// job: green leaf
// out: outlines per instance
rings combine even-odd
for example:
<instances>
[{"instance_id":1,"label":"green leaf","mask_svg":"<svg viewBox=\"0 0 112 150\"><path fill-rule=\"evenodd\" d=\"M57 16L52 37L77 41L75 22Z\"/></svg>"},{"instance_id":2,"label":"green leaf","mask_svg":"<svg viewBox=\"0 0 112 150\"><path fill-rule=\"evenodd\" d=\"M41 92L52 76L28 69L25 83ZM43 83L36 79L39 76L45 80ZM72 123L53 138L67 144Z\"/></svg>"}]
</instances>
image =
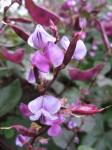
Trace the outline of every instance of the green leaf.
<instances>
[{"instance_id":1,"label":"green leaf","mask_svg":"<svg viewBox=\"0 0 112 150\"><path fill-rule=\"evenodd\" d=\"M89 116L82 118L84 119L84 123L81 128L83 132L84 131L88 133L90 133L94 128L96 124L95 119L93 117Z\"/></svg>"},{"instance_id":2,"label":"green leaf","mask_svg":"<svg viewBox=\"0 0 112 150\"><path fill-rule=\"evenodd\" d=\"M75 143L72 141L70 140L73 138L74 134L75 133L71 131L67 131L67 130L63 128L62 134L60 136L56 137L53 138L54 143L59 147L63 149L66 149L69 142L70 144L69 143L69 148L74 149L70 147L74 147L75 150ZM71 142L72 143L70 143L70 142Z\"/></svg>"},{"instance_id":3,"label":"green leaf","mask_svg":"<svg viewBox=\"0 0 112 150\"><path fill-rule=\"evenodd\" d=\"M82 145L78 147L78 150L96 150L92 148L84 145Z\"/></svg>"},{"instance_id":4,"label":"green leaf","mask_svg":"<svg viewBox=\"0 0 112 150\"><path fill-rule=\"evenodd\" d=\"M111 66L108 62L103 68L101 72L101 74L105 75L106 74L111 70Z\"/></svg>"},{"instance_id":5,"label":"green leaf","mask_svg":"<svg viewBox=\"0 0 112 150\"><path fill-rule=\"evenodd\" d=\"M16 106L20 99L22 94L21 88L19 80L15 80L15 81L6 87L2 88L0 88L0 117L8 113L9 112Z\"/></svg>"},{"instance_id":6,"label":"green leaf","mask_svg":"<svg viewBox=\"0 0 112 150\"><path fill-rule=\"evenodd\" d=\"M14 137L15 133L16 132L12 129L8 130L4 130L4 136L8 139L10 139Z\"/></svg>"},{"instance_id":7,"label":"green leaf","mask_svg":"<svg viewBox=\"0 0 112 150\"><path fill-rule=\"evenodd\" d=\"M79 96L79 92L75 87L71 87L65 91L62 96L67 98L69 101L69 103L72 103L76 101Z\"/></svg>"},{"instance_id":8,"label":"green leaf","mask_svg":"<svg viewBox=\"0 0 112 150\"><path fill-rule=\"evenodd\" d=\"M0 67L0 78L1 78L5 76L9 76L11 74L12 70L11 68L5 67Z\"/></svg>"}]
</instances>

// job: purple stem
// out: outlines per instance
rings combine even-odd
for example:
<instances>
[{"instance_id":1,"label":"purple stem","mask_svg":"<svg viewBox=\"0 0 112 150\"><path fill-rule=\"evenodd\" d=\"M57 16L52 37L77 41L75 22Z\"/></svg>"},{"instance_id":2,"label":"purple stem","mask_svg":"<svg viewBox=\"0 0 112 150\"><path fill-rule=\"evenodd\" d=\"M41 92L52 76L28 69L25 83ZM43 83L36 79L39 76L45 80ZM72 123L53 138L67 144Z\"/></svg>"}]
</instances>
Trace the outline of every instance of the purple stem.
<instances>
[{"instance_id":1,"label":"purple stem","mask_svg":"<svg viewBox=\"0 0 112 150\"><path fill-rule=\"evenodd\" d=\"M110 50L110 43L105 30L103 25L99 20L95 19L96 26L97 25L98 25L100 33L101 33L102 39L106 49L109 54Z\"/></svg>"}]
</instances>

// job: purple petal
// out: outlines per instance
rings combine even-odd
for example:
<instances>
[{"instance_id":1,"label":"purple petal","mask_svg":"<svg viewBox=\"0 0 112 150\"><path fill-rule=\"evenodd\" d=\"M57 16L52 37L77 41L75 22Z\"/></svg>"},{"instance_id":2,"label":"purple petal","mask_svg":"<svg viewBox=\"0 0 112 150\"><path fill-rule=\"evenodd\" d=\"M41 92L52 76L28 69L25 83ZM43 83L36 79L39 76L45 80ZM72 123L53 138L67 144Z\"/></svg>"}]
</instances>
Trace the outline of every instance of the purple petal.
<instances>
[{"instance_id":1,"label":"purple petal","mask_svg":"<svg viewBox=\"0 0 112 150\"><path fill-rule=\"evenodd\" d=\"M56 120L58 118L56 116L52 115L47 111L43 109L42 108L42 113L46 118L47 119Z\"/></svg>"},{"instance_id":2,"label":"purple petal","mask_svg":"<svg viewBox=\"0 0 112 150\"><path fill-rule=\"evenodd\" d=\"M86 56L87 50L82 40L78 40L76 46L75 51L72 58L74 58L78 60L80 60L84 58Z\"/></svg>"},{"instance_id":3,"label":"purple petal","mask_svg":"<svg viewBox=\"0 0 112 150\"><path fill-rule=\"evenodd\" d=\"M5 58L6 59L10 61L18 64L22 63L22 62L24 55L24 49L20 48L19 48L14 51L9 51L8 49L4 48L1 53L2 53L2 54Z\"/></svg>"},{"instance_id":4,"label":"purple petal","mask_svg":"<svg viewBox=\"0 0 112 150\"><path fill-rule=\"evenodd\" d=\"M35 5L35 3L31 0L25 0L25 5L28 10L29 13L35 22L40 24L43 25L49 26L50 24L50 18L56 25L60 20L60 18L52 12L48 11L48 10L37 5Z\"/></svg>"},{"instance_id":5,"label":"purple petal","mask_svg":"<svg viewBox=\"0 0 112 150\"><path fill-rule=\"evenodd\" d=\"M47 45L45 50L46 54L50 61L53 66L56 67L60 66L62 63L64 58L64 54L62 50L55 44L51 42L50 41Z\"/></svg>"},{"instance_id":6,"label":"purple petal","mask_svg":"<svg viewBox=\"0 0 112 150\"><path fill-rule=\"evenodd\" d=\"M37 98L30 102L29 101L28 108L33 114L37 114L41 109L43 105L43 96L41 96Z\"/></svg>"},{"instance_id":7,"label":"purple petal","mask_svg":"<svg viewBox=\"0 0 112 150\"><path fill-rule=\"evenodd\" d=\"M72 58L73 60L74 58L78 60L82 59L86 56L87 50L82 40L78 40L76 46L75 51ZM70 43L69 39L65 36L63 36L60 42L62 46L65 50L67 50Z\"/></svg>"},{"instance_id":8,"label":"purple petal","mask_svg":"<svg viewBox=\"0 0 112 150\"><path fill-rule=\"evenodd\" d=\"M39 71L47 73L48 71L49 73L50 68L50 64L48 58L47 60L46 56L41 52L38 51L34 53L31 59L31 61L32 65L36 66L39 70Z\"/></svg>"},{"instance_id":9,"label":"purple petal","mask_svg":"<svg viewBox=\"0 0 112 150\"><path fill-rule=\"evenodd\" d=\"M50 127L48 131L48 135L51 136L59 136L61 134L61 130L62 131L60 126L58 125L54 125Z\"/></svg>"},{"instance_id":10,"label":"purple petal","mask_svg":"<svg viewBox=\"0 0 112 150\"><path fill-rule=\"evenodd\" d=\"M28 108L34 115L30 116L30 119L33 120L38 120L41 115L43 114L47 119L49 119L53 120L58 118L52 114L54 114L57 113L60 109L61 108L61 104L59 100L53 96L43 95L45 96L41 96L30 102L29 101Z\"/></svg>"},{"instance_id":11,"label":"purple petal","mask_svg":"<svg viewBox=\"0 0 112 150\"><path fill-rule=\"evenodd\" d=\"M42 113L43 112L39 111L34 115L32 115L28 118L30 118L30 120L35 121L37 120L41 117Z\"/></svg>"},{"instance_id":12,"label":"purple petal","mask_svg":"<svg viewBox=\"0 0 112 150\"><path fill-rule=\"evenodd\" d=\"M34 84L36 82L34 72L32 67L31 69L26 72L26 80L30 83Z\"/></svg>"},{"instance_id":13,"label":"purple petal","mask_svg":"<svg viewBox=\"0 0 112 150\"><path fill-rule=\"evenodd\" d=\"M59 125L65 121L65 118L61 115L55 115L55 118L58 118L53 120L49 119L46 119L46 123L44 124L52 126L56 124L57 125Z\"/></svg>"},{"instance_id":14,"label":"purple petal","mask_svg":"<svg viewBox=\"0 0 112 150\"><path fill-rule=\"evenodd\" d=\"M30 140L30 138L26 136L24 136L21 134L19 134L16 138L16 145L21 147L25 144Z\"/></svg>"},{"instance_id":15,"label":"purple petal","mask_svg":"<svg viewBox=\"0 0 112 150\"><path fill-rule=\"evenodd\" d=\"M45 30L41 25L37 25L35 31L29 36L28 40L28 44L33 47L36 48L43 48L41 49L45 48L46 44L48 43L46 42L52 41L50 42L55 42L56 39L51 35L45 31Z\"/></svg>"},{"instance_id":16,"label":"purple petal","mask_svg":"<svg viewBox=\"0 0 112 150\"><path fill-rule=\"evenodd\" d=\"M23 147L24 143L24 136L20 135L19 134L16 138L16 145L22 147Z\"/></svg>"},{"instance_id":17,"label":"purple petal","mask_svg":"<svg viewBox=\"0 0 112 150\"><path fill-rule=\"evenodd\" d=\"M21 103L19 108L20 108L21 113L25 116L28 117L32 114L29 110L28 107L29 106L23 103Z\"/></svg>"},{"instance_id":18,"label":"purple petal","mask_svg":"<svg viewBox=\"0 0 112 150\"><path fill-rule=\"evenodd\" d=\"M55 114L56 113L60 110L61 106L61 104L59 100L55 97L50 95L46 95L42 98L44 98L44 103L43 103L45 111L46 110L51 114Z\"/></svg>"},{"instance_id":19,"label":"purple petal","mask_svg":"<svg viewBox=\"0 0 112 150\"><path fill-rule=\"evenodd\" d=\"M69 129L73 129L73 128L77 127L77 123L71 120L72 121L69 121L67 126L68 126Z\"/></svg>"},{"instance_id":20,"label":"purple petal","mask_svg":"<svg viewBox=\"0 0 112 150\"><path fill-rule=\"evenodd\" d=\"M70 42L67 36L63 36L60 41L61 46L66 50L67 50L70 43Z\"/></svg>"},{"instance_id":21,"label":"purple petal","mask_svg":"<svg viewBox=\"0 0 112 150\"><path fill-rule=\"evenodd\" d=\"M32 47L37 48L34 46L33 39L33 32L29 37L27 43L28 41L28 44Z\"/></svg>"}]
</instances>

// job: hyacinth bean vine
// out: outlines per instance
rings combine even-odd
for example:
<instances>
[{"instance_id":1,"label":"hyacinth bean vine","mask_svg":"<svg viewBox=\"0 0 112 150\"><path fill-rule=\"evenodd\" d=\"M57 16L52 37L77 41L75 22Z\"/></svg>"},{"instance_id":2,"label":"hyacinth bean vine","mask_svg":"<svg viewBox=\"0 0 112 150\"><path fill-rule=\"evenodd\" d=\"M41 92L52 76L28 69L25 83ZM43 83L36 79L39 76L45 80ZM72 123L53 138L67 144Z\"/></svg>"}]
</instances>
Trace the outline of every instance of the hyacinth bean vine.
<instances>
[{"instance_id":1,"label":"hyacinth bean vine","mask_svg":"<svg viewBox=\"0 0 112 150\"><path fill-rule=\"evenodd\" d=\"M96 5L95 0L94 1L94 6L91 1L79 0L65 0L56 11L55 14L44 7L47 7L53 10L56 6L46 6L47 4L42 1L40 5L32 0L12 0L10 5L5 6L2 16L2 24L0 28L0 34L5 36L6 28L11 29L22 41L25 48L23 48L21 44L14 46L14 50L6 45L0 45L1 48L0 53L0 68L5 65L4 61L12 63L22 68L25 75L21 76L18 74L22 86L26 85L35 90L36 96L35 96L26 102L21 102L19 105L19 110L22 116L30 122L29 126L22 125L21 123L10 124L10 126L1 126L1 129L9 129L7 130L15 129L18 134L15 139L15 144L23 149L25 147L29 150L46 150L47 146L42 146L48 144L50 138L60 137L64 131L63 129L74 133L70 144L69 140L64 149L70 150L70 146L74 139L76 140L76 149L80 141L79 134L82 130L81 128L85 123L84 118L87 116L93 116L98 113L100 114L106 110L111 109L111 103L110 103L104 107L100 107L96 105L92 101L89 101L89 96L91 96L91 89L97 81L98 76L101 80L101 73L111 56L111 42L109 41L112 35L112 13L108 11L102 18L99 17L103 7L109 4L104 0L98 0ZM62 95L68 85L65 85L64 89L58 93L52 89L53 84L58 80L63 73L68 77L68 82L78 85L78 90L79 96L71 100ZM19 6L19 9L24 6L30 16L30 20L28 17L13 17L9 11L16 2ZM84 60L94 59L100 45L104 45L104 49L105 57L88 67L83 67ZM99 34L101 40L97 41L94 36L90 39L91 49L89 50L87 43L89 35L94 27ZM26 48L30 49L30 53L27 57L27 61L28 65L25 64L26 58ZM89 83L88 86L82 88L80 82ZM80 120L80 124L73 120L74 117ZM58 5L56 1L54 5Z\"/></svg>"}]
</instances>

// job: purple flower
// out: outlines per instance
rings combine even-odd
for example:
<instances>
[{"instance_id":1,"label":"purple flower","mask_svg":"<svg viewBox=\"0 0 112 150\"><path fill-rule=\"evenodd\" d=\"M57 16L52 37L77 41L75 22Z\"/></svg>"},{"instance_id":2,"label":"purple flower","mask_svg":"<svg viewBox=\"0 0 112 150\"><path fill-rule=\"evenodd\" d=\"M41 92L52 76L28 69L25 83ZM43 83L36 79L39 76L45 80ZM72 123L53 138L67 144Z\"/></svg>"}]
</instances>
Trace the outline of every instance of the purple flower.
<instances>
[{"instance_id":1,"label":"purple flower","mask_svg":"<svg viewBox=\"0 0 112 150\"><path fill-rule=\"evenodd\" d=\"M68 128L70 129L74 129L76 126L77 128L77 126L76 122L75 122L71 120L71 121L68 122Z\"/></svg>"},{"instance_id":2,"label":"purple flower","mask_svg":"<svg viewBox=\"0 0 112 150\"><path fill-rule=\"evenodd\" d=\"M61 104L60 102L56 97L48 95L43 95L45 96L41 96L30 102L29 101L28 108L32 114L29 118L34 121L40 119L44 119L42 120L40 121L50 120L48 119L53 120L57 119L56 114L60 109L61 108Z\"/></svg>"},{"instance_id":3,"label":"purple flower","mask_svg":"<svg viewBox=\"0 0 112 150\"><path fill-rule=\"evenodd\" d=\"M55 44L51 42L48 42L45 49L43 50L45 51L36 51L31 57L31 62L32 66L34 66L38 68L40 72L44 72L45 73L49 72L52 67L55 67L53 68L60 66L62 63L64 58L64 54L62 50Z\"/></svg>"},{"instance_id":4,"label":"purple flower","mask_svg":"<svg viewBox=\"0 0 112 150\"><path fill-rule=\"evenodd\" d=\"M76 46L74 53L72 57L72 59L80 60L84 58L86 56L87 50L85 45L82 40L78 40ZM65 36L63 36L60 42L62 46L65 50L67 50L70 43L69 39Z\"/></svg>"},{"instance_id":5,"label":"purple flower","mask_svg":"<svg viewBox=\"0 0 112 150\"><path fill-rule=\"evenodd\" d=\"M40 72L46 73L50 72L50 70L53 66L54 68L60 66L62 64L64 57L64 52L55 44L54 43L56 40L57 39L45 31L43 27L41 25L37 25L37 26L35 30L30 36L28 40L28 44L31 46L35 48L39 48L39 50L32 54L31 59L30 58L31 64L32 66L37 68ZM31 80L31 82L35 82L34 73L32 69L29 72L29 76L28 74L27 79Z\"/></svg>"},{"instance_id":6,"label":"purple flower","mask_svg":"<svg viewBox=\"0 0 112 150\"><path fill-rule=\"evenodd\" d=\"M47 119L46 124L51 126L48 130L48 135L51 136L56 137L54 136L59 136L62 132L60 124L64 122L64 117L60 115L61 116L58 115L56 120L48 120Z\"/></svg>"},{"instance_id":7,"label":"purple flower","mask_svg":"<svg viewBox=\"0 0 112 150\"><path fill-rule=\"evenodd\" d=\"M45 48L47 43L50 42L55 42L56 38L51 35L45 31L43 27L39 24L39 26L38 24L34 32L29 36L28 40L28 44L32 47L37 48L41 48L41 49Z\"/></svg>"},{"instance_id":8,"label":"purple flower","mask_svg":"<svg viewBox=\"0 0 112 150\"><path fill-rule=\"evenodd\" d=\"M21 147L25 144L29 142L30 138L31 137L25 136L24 136L21 134L20 134L16 137L16 141L15 141L17 146L20 146Z\"/></svg>"}]
</instances>

